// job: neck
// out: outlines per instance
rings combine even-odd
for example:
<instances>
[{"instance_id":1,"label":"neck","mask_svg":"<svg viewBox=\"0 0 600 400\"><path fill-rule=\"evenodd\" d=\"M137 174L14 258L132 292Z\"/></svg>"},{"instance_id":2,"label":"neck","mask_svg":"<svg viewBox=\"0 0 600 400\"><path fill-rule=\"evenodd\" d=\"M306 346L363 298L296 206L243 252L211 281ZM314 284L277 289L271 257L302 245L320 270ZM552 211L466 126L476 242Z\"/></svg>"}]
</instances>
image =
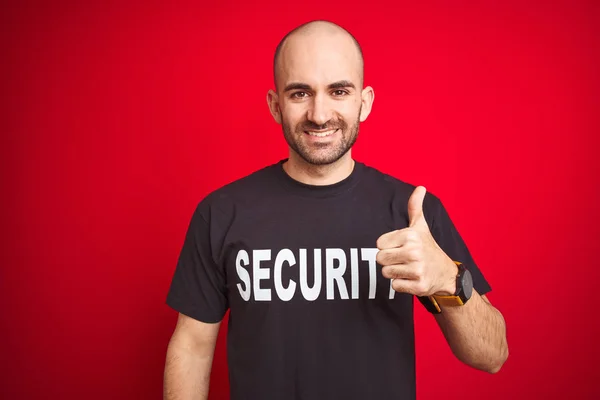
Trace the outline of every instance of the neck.
<instances>
[{"instance_id":1,"label":"neck","mask_svg":"<svg viewBox=\"0 0 600 400\"><path fill-rule=\"evenodd\" d=\"M342 157L334 163L326 165L314 165L307 162L291 149L289 159L283 165L284 170L291 178L304 184L321 186L334 184L343 180L351 174L354 168L354 161L351 156L351 151L349 151Z\"/></svg>"}]
</instances>

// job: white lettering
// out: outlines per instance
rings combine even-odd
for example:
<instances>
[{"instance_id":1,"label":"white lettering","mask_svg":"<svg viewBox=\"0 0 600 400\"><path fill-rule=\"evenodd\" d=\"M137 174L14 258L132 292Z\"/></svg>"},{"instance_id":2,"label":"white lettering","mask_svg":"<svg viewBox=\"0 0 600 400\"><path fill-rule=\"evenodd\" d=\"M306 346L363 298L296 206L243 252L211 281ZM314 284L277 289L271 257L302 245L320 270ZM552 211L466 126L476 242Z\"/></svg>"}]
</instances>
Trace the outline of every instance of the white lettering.
<instances>
[{"instance_id":1,"label":"white lettering","mask_svg":"<svg viewBox=\"0 0 600 400\"><path fill-rule=\"evenodd\" d=\"M238 279L236 286L242 300L247 302L252 298L256 301L265 301L280 300L286 302L291 301L296 295L301 296L307 301L316 301L322 294L325 289L324 297L328 300L341 299L350 299L357 300L361 298L361 287L367 284L366 280L367 272L364 268L368 268L368 299L375 299L377 295L378 271L380 267L376 262L377 248L358 248L300 249L296 252L285 247L274 254L272 249L246 250L238 250L235 261L235 269ZM390 279L389 299L394 299L395 293ZM308 283L312 279L312 288ZM336 285L338 294L336 297Z\"/></svg>"},{"instance_id":2,"label":"white lettering","mask_svg":"<svg viewBox=\"0 0 600 400\"><path fill-rule=\"evenodd\" d=\"M322 272L321 249L314 249L314 262L313 266L314 272L314 283L312 288L308 286L307 273L307 249L300 249L299 253L300 279L300 286L303 297L308 301L313 301L317 299L320 293L322 284Z\"/></svg>"},{"instance_id":3,"label":"white lettering","mask_svg":"<svg viewBox=\"0 0 600 400\"><path fill-rule=\"evenodd\" d=\"M296 261L294 255L291 250L287 249L283 249L278 252L275 262L274 269L274 283L277 294L281 300L285 301L289 301L293 296L295 292L296 284L291 278L290 282L287 288L284 288L282 282L282 267L284 262L288 263L290 267L295 265Z\"/></svg>"},{"instance_id":4,"label":"white lettering","mask_svg":"<svg viewBox=\"0 0 600 400\"><path fill-rule=\"evenodd\" d=\"M241 296L244 301L249 301L251 293L250 278L248 271L241 265L249 266L249 257L248 253L244 250L240 250L237 255L236 260L236 271L239 277L244 284L244 289L242 289L242 285L238 282L237 287Z\"/></svg>"},{"instance_id":5,"label":"white lettering","mask_svg":"<svg viewBox=\"0 0 600 400\"><path fill-rule=\"evenodd\" d=\"M358 258L358 249L354 248L350 248L351 260L351 287L352 299L359 299L359 281Z\"/></svg>"},{"instance_id":6,"label":"white lettering","mask_svg":"<svg viewBox=\"0 0 600 400\"><path fill-rule=\"evenodd\" d=\"M346 270L346 255L342 249L326 249L326 285L327 299L329 300L334 299L334 282L337 284L341 299L348 299L348 294L345 282L343 276ZM338 262L338 266L336 269L334 266L336 259Z\"/></svg>"},{"instance_id":7,"label":"white lettering","mask_svg":"<svg viewBox=\"0 0 600 400\"><path fill-rule=\"evenodd\" d=\"M264 289L260 288L260 281L265 279L269 279L270 275L270 269L267 267L261 269L260 264L263 261L267 261L271 260L271 252L270 248L265 250L253 250L253 275L254 297L256 301L271 301L271 293L270 289Z\"/></svg>"},{"instance_id":8,"label":"white lettering","mask_svg":"<svg viewBox=\"0 0 600 400\"><path fill-rule=\"evenodd\" d=\"M361 248L361 257L362 261L368 261L369 265L369 273L370 278L369 280L370 284L369 289L369 299L374 299L376 294L377 279L376 268L377 264L376 263L376 256L379 250L376 248Z\"/></svg>"}]
</instances>

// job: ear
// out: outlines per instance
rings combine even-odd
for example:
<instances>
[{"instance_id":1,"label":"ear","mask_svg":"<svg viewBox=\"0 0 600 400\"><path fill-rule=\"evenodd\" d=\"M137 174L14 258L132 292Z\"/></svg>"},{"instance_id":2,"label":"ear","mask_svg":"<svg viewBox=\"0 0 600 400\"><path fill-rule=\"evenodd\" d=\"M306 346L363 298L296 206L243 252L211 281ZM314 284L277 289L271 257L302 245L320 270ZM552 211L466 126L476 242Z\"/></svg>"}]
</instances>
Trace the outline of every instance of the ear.
<instances>
[{"instance_id":1,"label":"ear","mask_svg":"<svg viewBox=\"0 0 600 400\"><path fill-rule=\"evenodd\" d=\"M267 96L267 100L270 111L271 114L277 123L280 124L282 123L281 111L279 105L279 101L277 93L271 89L270 91L269 89Z\"/></svg>"},{"instance_id":2,"label":"ear","mask_svg":"<svg viewBox=\"0 0 600 400\"><path fill-rule=\"evenodd\" d=\"M362 90L361 97L361 102L362 104L360 116L360 122L364 122L370 114L374 100L374 90L369 85Z\"/></svg>"}]
</instances>

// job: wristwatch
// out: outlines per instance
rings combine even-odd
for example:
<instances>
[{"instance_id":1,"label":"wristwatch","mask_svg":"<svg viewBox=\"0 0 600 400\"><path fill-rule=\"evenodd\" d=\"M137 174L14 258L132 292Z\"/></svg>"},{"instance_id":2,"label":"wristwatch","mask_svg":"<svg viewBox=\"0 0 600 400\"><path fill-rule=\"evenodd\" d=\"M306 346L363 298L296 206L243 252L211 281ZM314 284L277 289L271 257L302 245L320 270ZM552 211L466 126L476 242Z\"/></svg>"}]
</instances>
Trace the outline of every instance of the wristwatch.
<instances>
[{"instance_id":1,"label":"wristwatch","mask_svg":"<svg viewBox=\"0 0 600 400\"><path fill-rule=\"evenodd\" d=\"M456 280L456 290L454 295L443 295L421 296L417 296L419 300L429 312L436 314L441 313L441 306L462 306L470 299L473 291L473 280L470 272L461 262L454 261L458 268L458 272Z\"/></svg>"}]
</instances>

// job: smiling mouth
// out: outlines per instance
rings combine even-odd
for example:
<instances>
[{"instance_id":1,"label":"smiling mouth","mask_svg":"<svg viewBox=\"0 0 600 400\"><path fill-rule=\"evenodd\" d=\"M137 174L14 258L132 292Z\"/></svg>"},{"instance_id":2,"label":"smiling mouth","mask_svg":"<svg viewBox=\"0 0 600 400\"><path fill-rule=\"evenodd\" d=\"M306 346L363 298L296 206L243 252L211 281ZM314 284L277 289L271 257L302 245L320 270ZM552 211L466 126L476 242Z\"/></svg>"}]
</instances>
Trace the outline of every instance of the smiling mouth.
<instances>
[{"instance_id":1,"label":"smiling mouth","mask_svg":"<svg viewBox=\"0 0 600 400\"><path fill-rule=\"evenodd\" d=\"M318 137L325 137L333 135L333 134L339 130L339 127L338 129L334 129L325 131L303 131L307 134L311 136Z\"/></svg>"}]
</instances>

